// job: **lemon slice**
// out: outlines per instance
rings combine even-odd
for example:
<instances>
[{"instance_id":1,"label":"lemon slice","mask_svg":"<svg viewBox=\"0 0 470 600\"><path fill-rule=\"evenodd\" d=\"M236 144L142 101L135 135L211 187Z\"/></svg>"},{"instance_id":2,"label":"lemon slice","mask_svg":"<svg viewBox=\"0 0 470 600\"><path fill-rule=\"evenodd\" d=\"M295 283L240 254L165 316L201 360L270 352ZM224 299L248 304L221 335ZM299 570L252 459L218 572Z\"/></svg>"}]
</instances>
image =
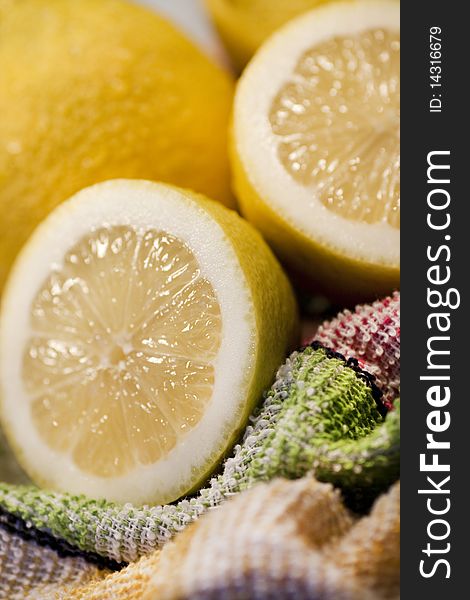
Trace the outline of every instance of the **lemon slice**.
<instances>
[{"instance_id":1,"label":"lemon slice","mask_svg":"<svg viewBox=\"0 0 470 600\"><path fill-rule=\"evenodd\" d=\"M37 229L14 267L3 301L0 328L1 417L9 439L27 473L37 482L51 488L121 501L167 503L190 491L207 476L234 441L263 389L268 385L291 340L295 329L295 304L288 281L260 235L232 211L189 192L151 182L116 180L85 189L59 208Z\"/></svg>"},{"instance_id":2,"label":"lemon slice","mask_svg":"<svg viewBox=\"0 0 470 600\"><path fill-rule=\"evenodd\" d=\"M243 214L259 228L283 260L306 281L333 296L344 296L356 299L387 293L399 284L399 261L400 176L399 167L399 5L394 2L330 3L310 12L285 26L263 46L245 71L237 90L235 102L232 152L235 172L235 185Z\"/></svg>"}]
</instances>

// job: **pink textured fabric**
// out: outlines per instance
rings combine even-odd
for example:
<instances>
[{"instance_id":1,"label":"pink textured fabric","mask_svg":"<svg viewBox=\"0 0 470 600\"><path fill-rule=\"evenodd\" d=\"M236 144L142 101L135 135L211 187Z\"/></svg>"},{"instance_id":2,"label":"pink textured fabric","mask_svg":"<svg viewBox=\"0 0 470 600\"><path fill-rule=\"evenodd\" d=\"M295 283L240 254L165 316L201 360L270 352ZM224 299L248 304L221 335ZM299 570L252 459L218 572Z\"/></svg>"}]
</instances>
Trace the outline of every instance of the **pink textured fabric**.
<instances>
[{"instance_id":1,"label":"pink textured fabric","mask_svg":"<svg viewBox=\"0 0 470 600\"><path fill-rule=\"evenodd\" d=\"M399 396L400 384L400 292L395 292L392 296L376 302L357 306L354 312L347 310L340 313L332 320L321 325L313 339L308 342L315 340L347 357L353 357L357 359L361 367L375 376L378 387L382 390L384 402L388 408L392 408L394 400Z\"/></svg>"}]
</instances>

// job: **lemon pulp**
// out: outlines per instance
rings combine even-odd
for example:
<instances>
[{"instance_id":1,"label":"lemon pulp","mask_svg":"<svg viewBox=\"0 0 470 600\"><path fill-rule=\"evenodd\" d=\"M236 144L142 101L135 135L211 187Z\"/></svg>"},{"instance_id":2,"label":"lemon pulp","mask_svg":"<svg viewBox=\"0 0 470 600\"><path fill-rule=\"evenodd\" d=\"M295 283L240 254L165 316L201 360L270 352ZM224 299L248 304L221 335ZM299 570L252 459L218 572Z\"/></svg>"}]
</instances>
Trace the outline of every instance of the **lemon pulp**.
<instances>
[{"instance_id":1,"label":"lemon pulp","mask_svg":"<svg viewBox=\"0 0 470 600\"><path fill-rule=\"evenodd\" d=\"M214 360L219 350L222 327L220 308L212 284L201 275L198 261L188 246L179 239L165 232L152 229L139 232L128 226L103 227L82 238L66 255L62 264L55 267L34 298L31 311L31 335L26 346L22 366L23 385L30 398L33 421L44 442L58 452L71 454L73 461L83 472L102 477L113 477L127 473L137 465L151 464L166 456L182 436L197 425L211 399L214 380Z\"/></svg>"},{"instance_id":2,"label":"lemon pulp","mask_svg":"<svg viewBox=\"0 0 470 600\"><path fill-rule=\"evenodd\" d=\"M400 143L399 128L400 79L399 72L400 50L399 33L382 28L372 28L353 35L335 36L314 46L302 54L292 75L275 96L270 109L269 119L272 130L278 140L278 158L285 169L295 181L314 190L315 198L331 211L349 220L372 223L383 221L399 230L400 211L399 150ZM316 208L312 201L312 212Z\"/></svg>"}]
</instances>

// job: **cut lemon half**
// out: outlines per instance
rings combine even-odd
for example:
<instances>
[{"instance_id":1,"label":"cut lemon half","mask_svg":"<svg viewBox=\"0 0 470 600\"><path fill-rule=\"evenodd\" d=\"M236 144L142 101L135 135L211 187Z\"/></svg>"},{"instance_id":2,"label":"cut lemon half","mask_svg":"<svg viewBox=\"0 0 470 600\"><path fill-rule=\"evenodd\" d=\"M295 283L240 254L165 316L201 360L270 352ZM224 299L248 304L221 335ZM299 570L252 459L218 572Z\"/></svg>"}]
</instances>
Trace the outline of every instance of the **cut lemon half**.
<instances>
[{"instance_id":1,"label":"cut lemon half","mask_svg":"<svg viewBox=\"0 0 470 600\"><path fill-rule=\"evenodd\" d=\"M400 215L399 126L399 5L395 2L363 2L330 3L299 17L272 36L256 55L246 70L238 86L234 110L232 156L235 175L235 187L243 214L258 227L285 263L307 283L335 298L363 299L389 292L399 284L399 219Z\"/></svg>"},{"instance_id":2,"label":"cut lemon half","mask_svg":"<svg viewBox=\"0 0 470 600\"><path fill-rule=\"evenodd\" d=\"M119 501L167 503L192 490L205 479L235 440L257 400L267 386L293 340L296 326L296 304L284 273L260 235L232 211L192 193L161 184L139 181L115 180L87 188L54 211L36 231L16 262L4 296L0 324L1 418L8 438L26 472L39 484L56 489Z\"/></svg>"}]
</instances>

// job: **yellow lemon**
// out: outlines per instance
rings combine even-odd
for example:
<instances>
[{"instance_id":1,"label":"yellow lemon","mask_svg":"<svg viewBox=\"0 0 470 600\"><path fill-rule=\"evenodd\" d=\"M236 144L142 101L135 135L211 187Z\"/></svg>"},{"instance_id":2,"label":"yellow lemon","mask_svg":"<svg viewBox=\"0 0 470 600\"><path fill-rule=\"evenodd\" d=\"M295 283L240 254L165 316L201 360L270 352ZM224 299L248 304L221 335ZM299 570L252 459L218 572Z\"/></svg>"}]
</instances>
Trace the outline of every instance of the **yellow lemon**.
<instances>
[{"instance_id":1,"label":"yellow lemon","mask_svg":"<svg viewBox=\"0 0 470 600\"><path fill-rule=\"evenodd\" d=\"M58 204L83 187L104 180L118 177L160 180L194 189L228 205L232 203L229 184L226 130L233 94L233 81L217 66L170 24L145 8L120 0L0 0L0 292L14 257L36 225Z\"/></svg>"},{"instance_id":2,"label":"yellow lemon","mask_svg":"<svg viewBox=\"0 0 470 600\"><path fill-rule=\"evenodd\" d=\"M243 68L266 38L288 21L302 13L307 11L328 0L206 0L206 3L235 66L239 71Z\"/></svg>"}]
</instances>

